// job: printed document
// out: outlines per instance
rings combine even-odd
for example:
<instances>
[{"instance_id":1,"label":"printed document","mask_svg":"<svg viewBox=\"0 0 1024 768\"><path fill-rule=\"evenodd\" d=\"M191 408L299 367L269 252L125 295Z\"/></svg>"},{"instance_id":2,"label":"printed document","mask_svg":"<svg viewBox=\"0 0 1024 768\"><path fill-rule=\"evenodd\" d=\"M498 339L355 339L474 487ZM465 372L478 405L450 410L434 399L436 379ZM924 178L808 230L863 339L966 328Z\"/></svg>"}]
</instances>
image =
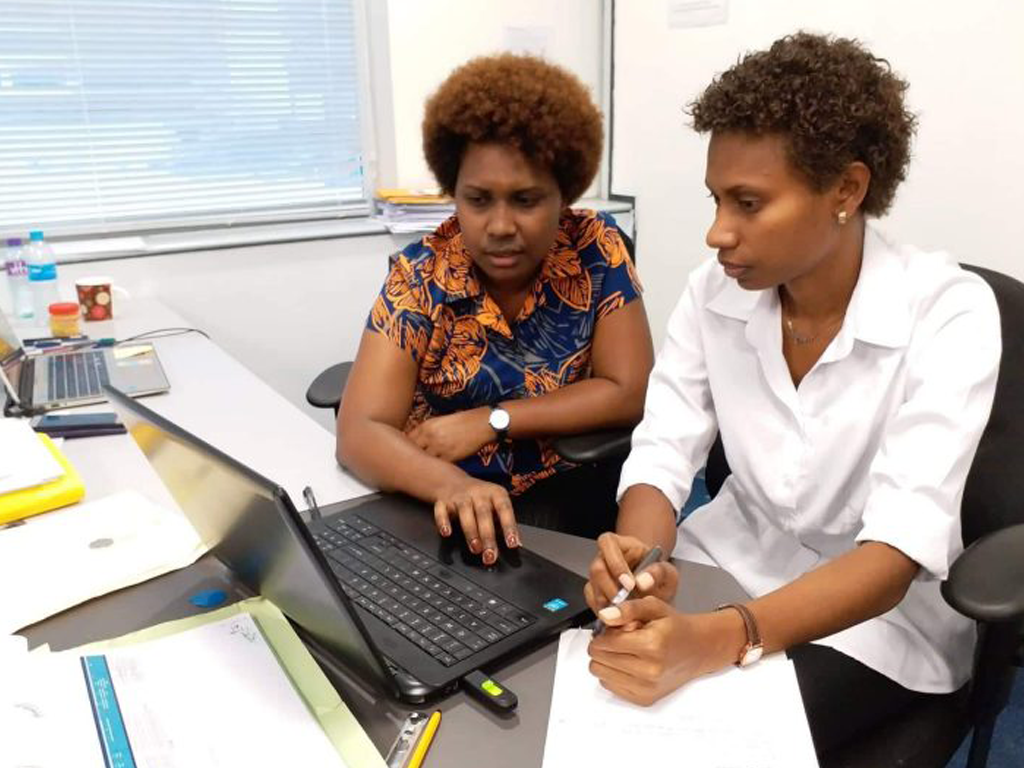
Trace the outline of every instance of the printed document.
<instances>
[{"instance_id":1,"label":"printed document","mask_svg":"<svg viewBox=\"0 0 1024 768\"><path fill-rule=\"evenodd\" d=\"M99 654L24 654L18 665L7 665L5 685L0 694L0 732L8 733L3 750L17 764L43 768L106 768L251 768L255 766L302 766L306 768L345 768L345 764L275 656L258 625L247 612L152 641L108 650Z\"/></svg>"},{"instance_id":2,"label":"printed document","mask_svg":"<svg viewBox=\"0 0 1024 768\"><path fill-rule=\"evenodd\" d=\"M590 659L586 651L592 634L589 630L567 630L560 638L554 689L542 768L562 768L575 765L605 766L640 765L688 765L706 768L818 768L793 665L782 654L768 657L748 668L734 668L692 681L650 707L635 706L604 689L588 669Z\"/></svg>"}]
</instances>

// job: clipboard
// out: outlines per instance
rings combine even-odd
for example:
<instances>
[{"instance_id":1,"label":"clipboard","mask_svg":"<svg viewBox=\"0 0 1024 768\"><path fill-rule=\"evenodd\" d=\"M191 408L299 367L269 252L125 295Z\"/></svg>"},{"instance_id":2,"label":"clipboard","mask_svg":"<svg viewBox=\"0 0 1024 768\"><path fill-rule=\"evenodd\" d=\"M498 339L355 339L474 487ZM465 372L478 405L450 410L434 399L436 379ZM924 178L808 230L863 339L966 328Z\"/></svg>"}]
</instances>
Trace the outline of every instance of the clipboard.
<instances>
[{"instance_id":1,"label":"clipboard","mask_svg":"<svg viewBox=\"0 0 1024 768\"><path fill-rule=\"evenodd\" d=\"M285 671L336 749L350 768L386 768L386 764L367 734L336 691L281 611L271 602L261 597L255 597L197 616L171 621L110 640L101 641L76 648L71 651L78 654L95 652L163 637L242 613L249 613L257 623Z\"/></svg>"}]
</instances>

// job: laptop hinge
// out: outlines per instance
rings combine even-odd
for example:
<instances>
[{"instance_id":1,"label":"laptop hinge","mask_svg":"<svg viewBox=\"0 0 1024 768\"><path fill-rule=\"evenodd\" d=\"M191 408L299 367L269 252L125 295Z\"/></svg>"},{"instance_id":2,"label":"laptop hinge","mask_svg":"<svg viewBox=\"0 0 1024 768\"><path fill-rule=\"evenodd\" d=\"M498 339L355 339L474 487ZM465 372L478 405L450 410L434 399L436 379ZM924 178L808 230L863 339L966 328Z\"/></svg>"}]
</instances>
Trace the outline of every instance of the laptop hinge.
<instances>
[{"instance_id":1,"label":"laptop hinge","mask_svg":"<svg viewBox=\"0 0 1024 768\"><path fill-rule=\"evenodd\" d=\"M34 369L36 361L34 358L25 355L21 366L18 385L17 386L20 402L21 410L25 413L30 413L34 402Z\"/></svg>"}]
</instances>

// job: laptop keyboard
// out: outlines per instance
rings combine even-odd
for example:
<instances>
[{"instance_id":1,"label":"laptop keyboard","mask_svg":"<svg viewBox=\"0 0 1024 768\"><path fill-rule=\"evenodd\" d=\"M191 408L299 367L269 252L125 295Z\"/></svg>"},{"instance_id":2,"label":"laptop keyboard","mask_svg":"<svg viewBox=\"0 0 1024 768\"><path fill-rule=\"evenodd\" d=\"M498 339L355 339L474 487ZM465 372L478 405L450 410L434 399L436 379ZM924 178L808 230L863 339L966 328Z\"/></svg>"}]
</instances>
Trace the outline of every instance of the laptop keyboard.
<instances>
[{"instance_id":1,"label":"laptop keyboard","mask_svg":"<svg viewBox=\"0 0 1024 768\"><path fill-rule=\"evenodd\" d=\"M91 351L67 355L56 354L48 357L48 399L53 400L73 399L93 396L101 394L103 384L109 383L108 373L103 351Z\"/></svg>"},{"instance_id":2,"label":"laptop keyboard","mask_svg":"<svg viewBox=\"0 0 1024 768\"><path fill-rule=\"evenodd\" d=\"M381 530L357 514L343 520L323 521L326 527L312 532L314 540L327 557L330 566L350 599L417 645L445 666L450 666L534 623L536 617L484 590L448 569L443 564Z\"/></svg>"}]
</instances>

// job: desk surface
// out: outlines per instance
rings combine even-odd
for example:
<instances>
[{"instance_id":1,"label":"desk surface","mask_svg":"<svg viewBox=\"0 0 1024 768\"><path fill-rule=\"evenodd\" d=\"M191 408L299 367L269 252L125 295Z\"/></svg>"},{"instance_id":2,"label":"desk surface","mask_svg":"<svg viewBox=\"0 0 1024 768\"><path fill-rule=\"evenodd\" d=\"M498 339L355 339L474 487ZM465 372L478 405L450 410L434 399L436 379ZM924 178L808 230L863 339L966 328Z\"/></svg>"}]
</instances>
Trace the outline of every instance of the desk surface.
<instances>
[{"instance_id":1,"label":"desk surface","mask_svg":"<svg viewBox=\"0 0 1024 768\"><path fill-rule=\"evenodd\" d=\"M143 399L147 406L285 488L298 508L305 509L301 488L310 484L322 505L366 495L371 490L339 468L334 457L334 436L212 342L196 332L153 340L172 387L169 392ZM139 453L138 460L131 459L132 444L113 437L66 441L65 452L87 479L87 498L96 498L132 484L155 501L176 508ZM93 338L113 337L121 339L155 329L188 327L192 324L153 299L135 298L125 305L124 316L106 322L82 323L82 330ZM14 325L21 338L47 334L32 326ZM111 410L108 404L86 407L95 411Z\"/></svg>"},{"instance_id":2,"label":"desk surface","mask_svg":"<svg viewBox=\"0 0 1024 768\"><path fill-rule=\"evenodd\" d=\"M284 487L302 509L301 487L312 485L322 504L356 498L369 490L338 468L334 460L334 437L210 341L196 334L161 339L155 342L172 386L171 392L145 399L146 405ZM460 692L438 703L445 716L425 766L452 768L485 764L490 768L519 768L541 765L554 675L556 643L550 642L512 661L495 675L520 697L519 712L504 720ZM33 646L46 641L55 649L65 649L200 612L187 598L201 589L224 588L234 599L246 596L219 562L208 556L191 567L92 601L22 630ZM63 449L85 478L89 500L129 487L170 508L178 507L128 435L66 441ZM382 754L386 753L409 709L379 694L359 687L328 667L328 675ZM721 570L680 562L683 591L676 603L685 610L705 610L743 595L738 585ZM86 324L84 330L95 338L110 336L121 338L145 331L190 324L154 300L133 299L124 316L111 322ZM523 539L528 547L584 576L594 551L594 541L523 526ZM18 328L24 338L33 334L31 328ZM92 410L110 410L101 404Z\"/></svg>"},{"instance_id":3,"label":"desk surface","mask_svg":"<svg viewBox=\"0 0 1024 768\"><path fill-rule=\"evenodd\" d=\"M481 765L483 759L489 768L528 768L542 763L554 676L556 643L550 641L495 671L495 675L520 697L518 712L509 719L500 718L460 691L435 705L443 711L442 724L425 764L426 768L456 768ZM93 601L23 630L31 645L47 642L57 651L200 612L187 598L201 589L221 588L237 598L245 596L226 570L209 555L194 566ZM355 684L328 666L325 671L381 753L385 755L410 708ZM682 592L675 603L686 611L706 610L741 596L743 591L726 573L710 567L684 562L680 563ZM533 550L584 575L594 551L594 541L522 525L523 541Z\"/></svg>"}]
</instances>

